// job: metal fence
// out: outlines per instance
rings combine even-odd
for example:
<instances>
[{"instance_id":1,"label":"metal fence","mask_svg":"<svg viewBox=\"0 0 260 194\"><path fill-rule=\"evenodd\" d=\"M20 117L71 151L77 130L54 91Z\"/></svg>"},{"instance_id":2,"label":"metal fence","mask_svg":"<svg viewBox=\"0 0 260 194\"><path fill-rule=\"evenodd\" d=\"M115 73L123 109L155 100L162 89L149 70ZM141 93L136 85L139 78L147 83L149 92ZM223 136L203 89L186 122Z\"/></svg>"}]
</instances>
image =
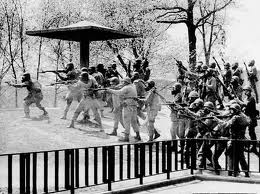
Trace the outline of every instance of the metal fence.
<instances>
[{"instance_id":1,"label":"metal fence","mask_svg":"<svg viewBox=\"0 0 260 194\"><path fill-rule=\"evenodd\" d=\"M125 144L106 146L46 151L25 153L17 153L0 155L0 165L1 169L0 176L0 187L3 191L5 187L7 193L51 193L69 190L73 193L75 189L105 184L108 184L108 191L112 190L112 183L132 179L139 179L142 185L144 177L162 174L166 174L168 179L170 179L170 173L176 171L189 170L191 175L198 167L196 166L197 156L197 151L198 145L204 143L208 146L210 144L211 149L216 149L220 142L226 146L226 140L190 139L177 140L152 142L131 144ZM249 165L247 171L250 172L260 172L260 165L259 154L257 159L251 160L251 153L247 152L246 158ZM184 151L178 152L181 142L190 143L189 158L184 161ZM221 164L226 166L222 170L227 171L227 156L222 154ZM204 164L202 170L209 169L206 164L206 160L204 157ZM252 141L245 141L244 143L248 149ZM233 153L236 148L234 147Z\"/></svg>"}]
</instances>

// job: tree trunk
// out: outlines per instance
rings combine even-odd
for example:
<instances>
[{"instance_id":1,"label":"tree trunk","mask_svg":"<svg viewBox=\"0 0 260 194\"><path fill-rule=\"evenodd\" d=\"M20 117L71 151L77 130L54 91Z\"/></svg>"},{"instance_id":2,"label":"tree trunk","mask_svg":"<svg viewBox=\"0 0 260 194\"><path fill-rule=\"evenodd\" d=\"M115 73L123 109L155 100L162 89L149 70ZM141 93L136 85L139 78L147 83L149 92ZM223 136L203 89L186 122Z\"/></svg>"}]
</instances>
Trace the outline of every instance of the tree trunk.
<instances>
[{"instance_id":1,"label":"tree trunk","mask_svg":"<svg viewBox=\"0 0 260 194\"><path fill-rule=\"evenodd\" d=\"M188 29L188 33L189 49L189 67L192 72L195 68L196 64L196 39L197 41L196 37L196 33L195 35L196 29L194 25L189 25L188 23L187 27Z\"/></svg>"},{"instance_id":2,"label":"tree trunk","mask_svg":"<svg viewBox=\"0 0 260 194\"><path fill-rule=\"evenodd\" d=\"M205 61L207 66L209 66L210 57L210 53L209 52L205 52Z\"/></svg>"}]
</instances>

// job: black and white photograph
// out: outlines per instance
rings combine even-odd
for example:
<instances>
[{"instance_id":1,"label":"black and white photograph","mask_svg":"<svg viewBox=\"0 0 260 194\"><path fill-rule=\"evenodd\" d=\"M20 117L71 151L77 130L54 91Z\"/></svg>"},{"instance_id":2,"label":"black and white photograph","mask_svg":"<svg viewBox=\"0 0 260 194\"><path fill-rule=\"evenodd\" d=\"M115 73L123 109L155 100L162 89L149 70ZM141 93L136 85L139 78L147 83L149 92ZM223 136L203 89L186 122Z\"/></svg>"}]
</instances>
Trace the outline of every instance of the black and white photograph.
<instances>
[{"instance_id":1,"label":"black and white photograph","mask_svg":"<svg viewBox=\"0 0 260 194\"><path fill-rule=\"evenodd\" d=\"M260 53L259 0L0 0L0 194L60 193L65 194L110 194L114 193L159 194L204 194L223 193L228 194L241 193L260 194Z\"/></svg>"}]
</instances>

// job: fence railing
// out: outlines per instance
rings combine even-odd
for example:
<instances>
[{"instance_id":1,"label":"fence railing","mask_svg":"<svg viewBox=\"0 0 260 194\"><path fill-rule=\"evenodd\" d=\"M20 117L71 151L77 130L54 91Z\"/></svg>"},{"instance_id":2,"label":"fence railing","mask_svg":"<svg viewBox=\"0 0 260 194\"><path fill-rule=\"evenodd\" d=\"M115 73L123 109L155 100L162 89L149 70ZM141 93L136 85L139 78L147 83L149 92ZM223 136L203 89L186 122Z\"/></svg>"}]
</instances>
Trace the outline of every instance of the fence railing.
<instances>
[{"instance_id":1,"label":"fence railing","mask_svg":"<svg viewBox=\"0 0 260 194\"><path fill-rule=\"evenodd\" d=\"M224 152L228 150L227 140L189 139L179 139L181 140L162 141L131 144L125 144L95 147L66 149L37 152L21 153L17 153L0 155L0 189L5 192L12 193L51 193L69 190L73 193L75 189L98 185L107 184L109 192L112 188L112 183L132 179L139 179L142 185L144 177L162 174L167 174L166 178L170 180L170 173L176 171L189 170L192 175L194 170L200 168L196 166L197 159L198 147L203 144L207 148L202 151L207 151L208 148L213 150L213 156L221 143L221 148ZM247 172L260 172L260 162L259 157L253 156L248 151L246 158L248 165ZM230 171L227 164L228 160L226 155L221 153L221 157L217 158L224 167L220 170ZM243 143L248 148L254 141L248 141L234 140L238 143ZM206 157L203 155L203 167L199 167L203 170L209 169L214 170L206 165ZM182 145L190 145L185 155L184 150L178 151ZM233 155L238 151L234 145L232 148ZM242 152L245 150L238 150Z\"/></svg>"}]
</instances>

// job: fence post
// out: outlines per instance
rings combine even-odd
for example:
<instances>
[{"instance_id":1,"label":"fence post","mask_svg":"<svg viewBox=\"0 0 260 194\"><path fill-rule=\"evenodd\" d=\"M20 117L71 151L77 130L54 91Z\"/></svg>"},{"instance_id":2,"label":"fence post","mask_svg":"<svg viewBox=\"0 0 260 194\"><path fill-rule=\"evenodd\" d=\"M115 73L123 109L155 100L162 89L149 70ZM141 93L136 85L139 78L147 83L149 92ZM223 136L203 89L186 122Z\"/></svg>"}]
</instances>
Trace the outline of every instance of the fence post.
<instances>
[{"instance_id":1,"label":"fence post","mask_svg":"<svg viewBox=\"0 0 260 194\"><path fill-rule=\"evenodd\" d=\"M30 154L26 154L26 159L25 157L26 161L25 159L26 163L25 165L26 167L26 193L30 193Z\"/></svg>"},{"instance_id":2,"label":"fence post","mask_svg":"<svg viewBox=\"0 0 260 194\"><path fill-rule=\"evenodd\" d=\"M143 178L145 175L145 144L141 144L140 147L140 158L139 156L140 160L140 183L142 186L143 182Z\"/></svg>"},{"instance_id":3,"label":"fence post","mask_svg":"<svg viewBox=\"0 0 260 194\"><path fill-rule=\"evenodd\" d=\"M70 166L69 154L69 150L65 150L64 153L64 163L65 163L64 165L65 169L63 170L65 170L64 174L65 182L64 186L65 184L65 189L68 190L70 188L69 183L70 178L70 174L69 170Z\"/></svg>"},{"instance_id":4,"label":"fence post","mask_svg":"<svg viewBox=\"0 0 260 194\"><path fill-rule=\"evenodd\" d=\"M108 182L107 180L108 184L108 191L111 191L112 189L112 181L114 181L115 171L115 147L113 146L109 146L108 149Z\"/></svg>"},{"instance_id":5,"label":"fence post","mask_svg":"<svg viewBox=\"0 0 260 194\"><path fill-rule=\"evenodd\" d=\"M12 155L8 155L8 193L12 193Z\"/></svg>"},{"instance_id":6,"label":"fence post","mask_svg":"<svg viewBox=\"0 0 260 194\"><path fill-rule=\"evenodd\" d=\"M20 154L20 193L25 193L25 159L24 154Z\"/></svg>"},{"instance_id":7,"label":"fence post","mask_svg":"<svg viewBox=\"0 0 260 194\"><path fill-rule=\"evenodd\" d=\"M167 179L170 179L170 173L172 170L172 147L171 147L172 145L172 141L168 141L167 144Z\"/></svg>"},{"instance_id":8,"label":"fence post","mask_svg":"<svg viewBox=\"0 0 260 194\"><path fill-rule=\"evenodd\" d=\"M196 170L196 145L197 147L196 142L196 140L194 139L190 139L188 140L192 142L190 142L191 144L191 153L190 155L191 159L191 163L190 167L191 171L190 172L193 176L194 172L195 168Z\"/></svg>"},{"instance_id":9,"label":"fence post","mask_svg":"<svg viewBox=\"0 0 260 194\"><path fill-rule=\"evenodd\" d=\"M70 170L71 170L70 174L71 178L70 176L71 180L70 185L71 194L74 194L75 193L74 182L74 167L75 169L74 160L74 150L70 150L70 158L71 166Z\"/></svg>"}]
</instances>

